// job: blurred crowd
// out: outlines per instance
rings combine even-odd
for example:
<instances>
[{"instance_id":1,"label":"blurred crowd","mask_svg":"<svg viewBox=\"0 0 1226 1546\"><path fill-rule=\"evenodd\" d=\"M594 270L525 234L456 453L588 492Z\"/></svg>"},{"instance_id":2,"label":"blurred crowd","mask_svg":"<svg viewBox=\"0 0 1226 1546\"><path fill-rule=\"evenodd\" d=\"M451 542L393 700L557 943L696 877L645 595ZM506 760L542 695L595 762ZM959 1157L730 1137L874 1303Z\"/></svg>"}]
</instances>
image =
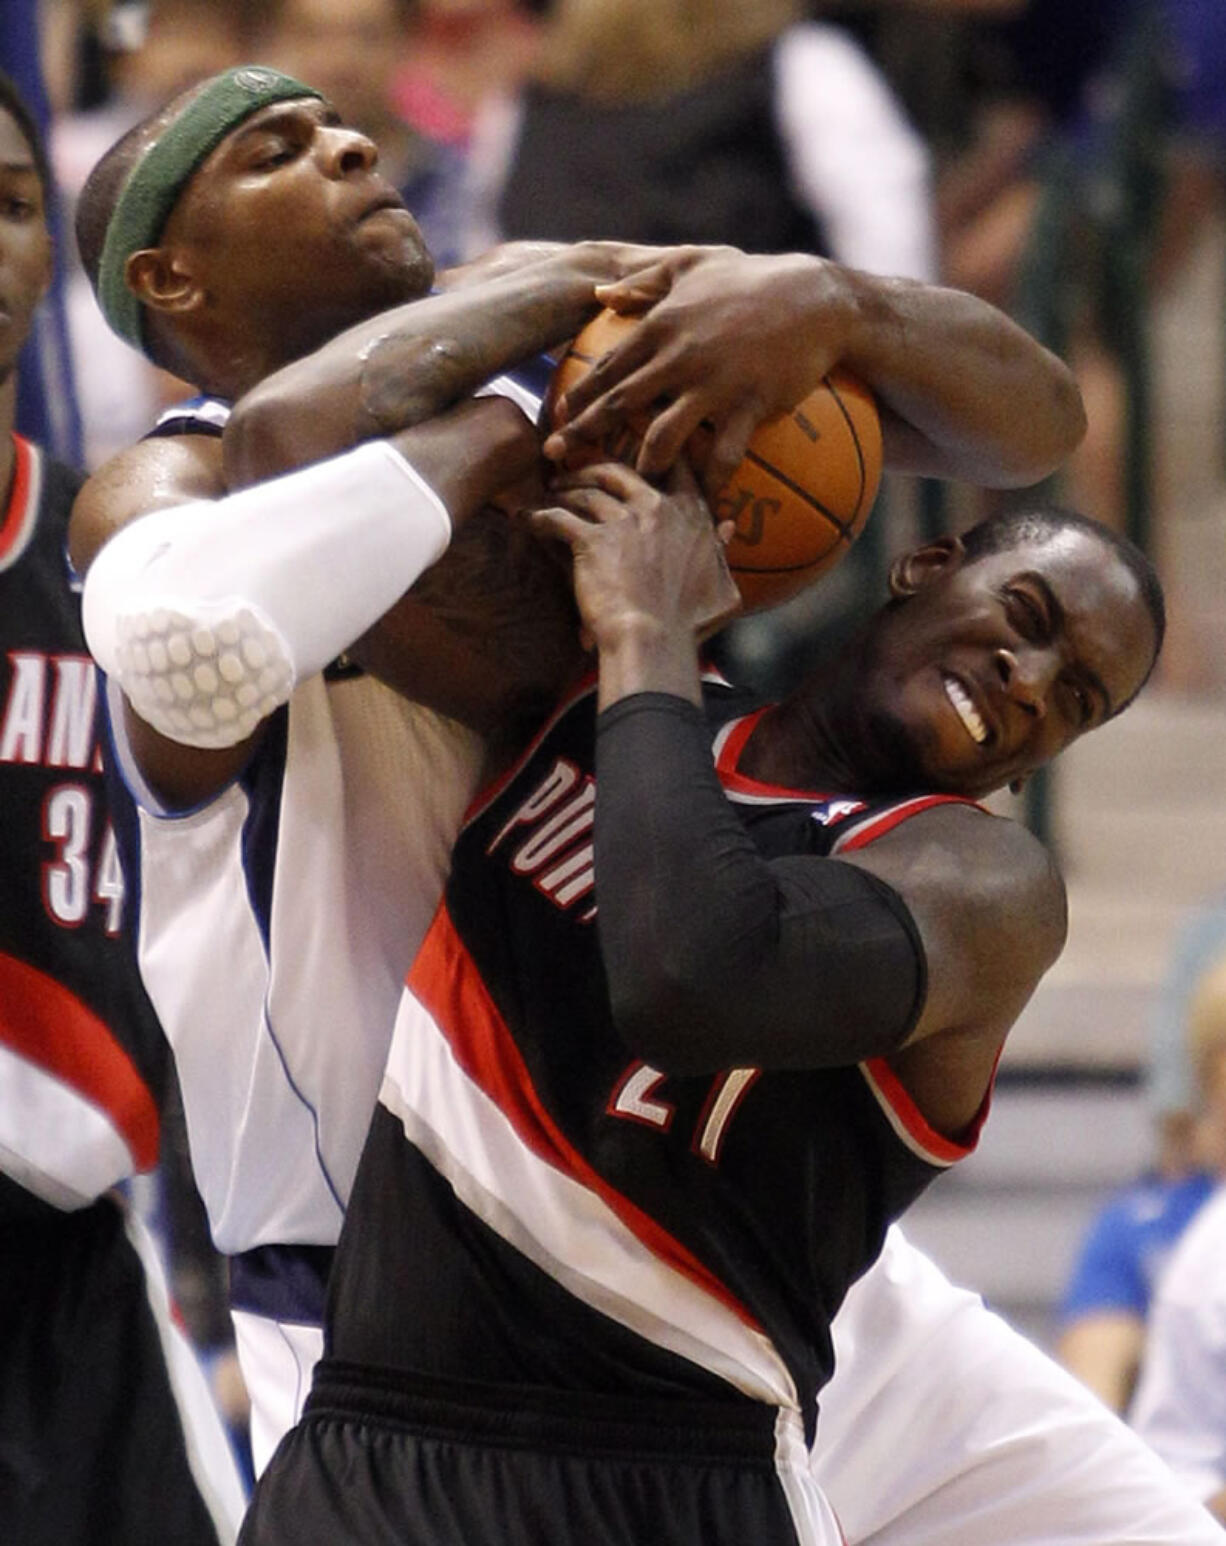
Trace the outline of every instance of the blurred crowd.
<instances>
[{"instance_id":1,"label":"blurred crowd","mask_svg":"<svg viewBox=\"0 0 1226 1546\"><path fill-rule=\"evenodd\" d=\"M1048 0L765 0L753 6L717 0L117 0L42 0L46 76L55 117L52 157L68 205L100 152L130 123L185 84L235 62L260 58L316 84L374 139L442 263L463 261L502 237L608 235L657 240L731 241L757 251L806 246L875 272L941 279L1018 310L1078 360L1091 406L1091 434L1073 473L1073 499L1114 524L1147 522L1148 510L1129 510L1126 487L1129 373L1136 370L1126 323L1150 289L1171 279L1218 199L1226 123L1226 23L1212 0L1107 0L1074 9ZM75 351L90 464L127 439L165 383L135 381L120 394L106 343L81 292L73 292Z\"/></svg>"},{"instance_id":2,"label":"blurred crowd","mask_svg":"<svg viewBox=\"0 0 1226 1546\"><path fill-rule=\"evenodd\" d=\"M373 139L441 263L463 262L503 238L607 235L652 241L729 241L752 250L814 249L871 272L942 280L1000 303L1077 366L1091 427L1061 489L1068 502L1135 536L1164 562L1148 321L1153 297L1176 282L1219 206L1226 127L1226 22L1214 0L1107 0L1072 8L1047 0L760 0L360 0L41 0L55 170L68 208L96 157L127 126L183 85L237 61L263 59L317 85ZM179 391L109 336L79 272L67 278L72 351L88 467L139 435L156 408ZM957 491L930 489L918 506L905 490L889 533L904 543L913 525L966 524L978 507L959 508ZM1177 618L1164 669L1178 679L1203 677ZM744 648L781 652L792 631L785 611L764 646L750 627Z\"/></svg>"},{"instance_id":3,"label":"blurred crowd","mask_svg":"<svg viewBox=\"0 0 1226 1546\"><path fill-rule=\"evenodd\" d=\"M370 136L442 265L461 263L507 238L728 242L759 252L806 247L875 273L943 280L1001 304L1075 364L1086 398L1091 430L1061 492L1072 503L1164 554L1153 470L1152 386L1145 320L1220 213L1226 166L1226 4L1214 0L830 0L88 0L41 0L43 74L51 111L50 151L66 224L89 169L122 132L187 84L244 60L272 64L321 89L346 119ZM1209 1202L1226 1170L1226 904L1214 902L1189 925L1156 1031L1154 1164L1096 1220L1062 1310L1062 1357L1155 1444L1205 1498L1226 1487L1226 1202ZM65 240L58 254L81 441L71 423L52 427L61 454L90 468L135 439L185 388L111 336ZM201 1344L216 1358L218 1390L239 1433L243 1401L228 1354L218 1275L182 1155L171 1144L163 1197L180 1298ZM953 523L964 513L909 490L886 490L905 522Z\"/></svg>"}]
</instances>

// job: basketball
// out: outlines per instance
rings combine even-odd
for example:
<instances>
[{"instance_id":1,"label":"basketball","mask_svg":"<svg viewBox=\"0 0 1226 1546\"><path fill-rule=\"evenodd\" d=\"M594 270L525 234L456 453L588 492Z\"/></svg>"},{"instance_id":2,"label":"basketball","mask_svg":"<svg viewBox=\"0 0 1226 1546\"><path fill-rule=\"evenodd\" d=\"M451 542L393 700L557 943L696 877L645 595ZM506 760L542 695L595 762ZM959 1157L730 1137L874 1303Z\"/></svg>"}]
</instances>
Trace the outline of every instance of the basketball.
<instances>
[{"instance_id":1,"label":"basketball","mask_svg":"<svg viewBox=\"0 0 1226 1546\"><path fill-rule=\"evenodd\" d=\"M875 500L882 467L881 425L871 392L849 373L838 368L823 378L795 408L758 426L743 459L712 505L716 521L732 521L735 531L727 550L729 564L748 611L778 604L792 596L839 561L862 530ZM606 309L579 333L554 371L545 405L549 423L554 422L554 406L638 321ZM646 421L639 421L578 452L569 460L573 469L602 459L633 462ZM690 442L701 460L701 436Z\"/></svg>"}]
</instances>

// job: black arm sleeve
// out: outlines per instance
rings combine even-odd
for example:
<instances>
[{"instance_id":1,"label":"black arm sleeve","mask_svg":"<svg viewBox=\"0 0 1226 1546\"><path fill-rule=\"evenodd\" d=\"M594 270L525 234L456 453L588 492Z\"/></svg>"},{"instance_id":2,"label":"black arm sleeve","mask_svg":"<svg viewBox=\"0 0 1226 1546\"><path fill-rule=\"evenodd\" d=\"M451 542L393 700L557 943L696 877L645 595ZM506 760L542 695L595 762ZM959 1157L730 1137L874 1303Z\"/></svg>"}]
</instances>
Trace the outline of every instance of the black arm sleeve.
<instances>
[{"instance_id":1,"label":"black arm sleeve","mask_svg":"<svg viewBox=\"0 0 1226 1546\"><path fill-rule=\"evenodd\" d=\"M893 888L858 867L812 854L768 861L761 856L726 798L713 768L709 728L701 711L683 698L644 692L620 701L599 717L597 746L596 863L600 939L616 1025L632 1051L666 1073L700 1073L737 1065L801 1069L847 1064L895 1050L912 1028L924 1003L926 975L923 946L907 908Z\"/></svg>"}]
</instances>

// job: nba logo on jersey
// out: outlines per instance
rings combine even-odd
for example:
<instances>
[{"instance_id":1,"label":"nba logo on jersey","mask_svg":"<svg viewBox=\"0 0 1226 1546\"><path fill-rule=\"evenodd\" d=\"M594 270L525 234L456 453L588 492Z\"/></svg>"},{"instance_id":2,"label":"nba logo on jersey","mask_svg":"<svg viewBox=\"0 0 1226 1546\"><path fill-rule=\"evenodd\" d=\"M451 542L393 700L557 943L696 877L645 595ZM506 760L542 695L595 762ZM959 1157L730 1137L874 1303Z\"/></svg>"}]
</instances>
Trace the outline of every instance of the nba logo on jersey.
<instances>
[{"instance_id":1,"label":"nba logo on jersey","mask_svg":"<svg viewBox=\"0 0 1226 1546\"><path fill-rule=\"evenodd\" d=\"M863 801L836 798L821 802L813 806L811 812L812 819L823 827L831 825L866 808Z\"/></svg>"}]
</instances>

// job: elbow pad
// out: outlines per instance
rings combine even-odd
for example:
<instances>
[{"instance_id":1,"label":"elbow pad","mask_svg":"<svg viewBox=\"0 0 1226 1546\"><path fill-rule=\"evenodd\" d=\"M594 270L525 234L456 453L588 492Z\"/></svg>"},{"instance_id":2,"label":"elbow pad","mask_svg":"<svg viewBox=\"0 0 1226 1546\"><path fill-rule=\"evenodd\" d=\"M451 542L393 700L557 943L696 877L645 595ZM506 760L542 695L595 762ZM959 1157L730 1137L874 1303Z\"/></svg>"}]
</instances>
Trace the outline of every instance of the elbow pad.
<instances>
[{"instance_id":1,"label":"elbow pad","mask_svg":"<svg viewBox=\"0 0 1226 1546\"><path fill-rule=\"evenodd\" d=\"M155 511L123 528L105 544L88 571L83 594L83 622L90 651L144 720L170 739L205 749L235 745L289 697L295 683L320 670L370 628L445 550L452 535L450 517L438 496L391 444L373 440L343 455L222 498Z\"/></svg>"}]
</instances>

